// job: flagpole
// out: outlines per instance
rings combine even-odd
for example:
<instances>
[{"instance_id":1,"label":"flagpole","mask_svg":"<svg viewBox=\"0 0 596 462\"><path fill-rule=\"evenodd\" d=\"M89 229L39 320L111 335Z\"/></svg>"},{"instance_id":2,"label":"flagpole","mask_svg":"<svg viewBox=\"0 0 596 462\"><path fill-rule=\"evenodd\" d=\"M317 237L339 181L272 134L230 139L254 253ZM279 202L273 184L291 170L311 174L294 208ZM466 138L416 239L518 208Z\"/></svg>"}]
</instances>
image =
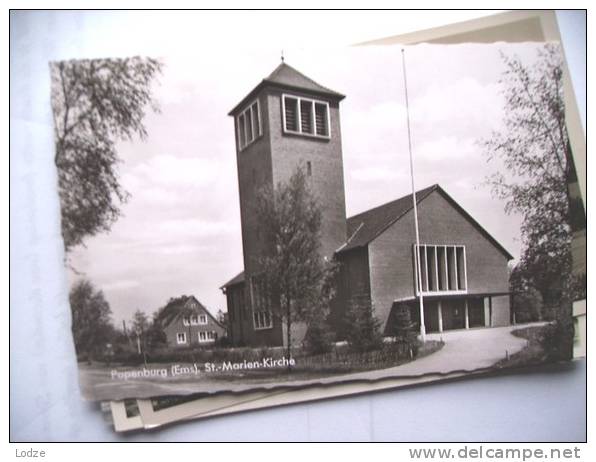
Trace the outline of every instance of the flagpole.
<instances>
[{"instance_id":1,"label":"flagpole","mask_svg":"<svg viewBox=\"0 0 596 462\"><path fill-rule=\"evenodd\" d=\"M425 343L426 333L424 318L424 308L421 273L419 224L418 219L416 194L414 176L414 168L412 150L410 123L409 106L407 86L406 68L405 59L405 52L403 48L401 48L404 85L407 120L408 144L410 165L410 169L412 192L416 242L415 253L415 263L417 275L419 301L420 323L420 339Z\"/></svg>"}]
</instances>

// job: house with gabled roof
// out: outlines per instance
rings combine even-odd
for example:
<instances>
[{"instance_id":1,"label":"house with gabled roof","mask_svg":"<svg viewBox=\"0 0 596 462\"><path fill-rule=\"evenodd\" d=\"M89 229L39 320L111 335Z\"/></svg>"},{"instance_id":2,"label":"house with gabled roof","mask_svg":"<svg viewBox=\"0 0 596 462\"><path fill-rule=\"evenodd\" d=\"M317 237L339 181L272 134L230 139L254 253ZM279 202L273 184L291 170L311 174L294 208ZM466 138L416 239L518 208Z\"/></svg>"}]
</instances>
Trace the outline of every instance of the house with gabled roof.
<instances>
[{"instance_id":1,"label":"house with gabled roof","mask_svg":"<svg viewBox=\"0 0 596 462\"><path fill-rule=\"evenodd\" d=\"M206 307L193 296L184 296L171 299L159 314L159 321L166 336L168 346L173 347L204 346L212 345L217 339L226 335L226 331L224 327L209 311Z\"/></svg>"},{"instance_id":2,"label":"house with gabled roof","mask_svg":"<svg viewBox=\"0 0 596 462\"><path fill-rule=\"evenodd\" d=\"M330 318L338 340L344 339L343 324L347 308L355 297L370 301L385 334L390 335L396 309L406 306L417 324L422 322L418 301L421 294L424 300L424 323L428 332L505 325L509 324L508 263L512 256L438 184L416 192L420 232L420 246L416 246L412 196L408 195L346 219L339 104L346 96L319 84L283 62L244 97L229 113L234 119L244 262L244 270L221 287L227 298L229 326L228 330L232 343L238 345L282 345L285 338L281 321L273 317L260 292L258 260L269 244L261 237L253 208L258 191L265 185L274 186L289 179L298 165L304 168L308 183L322 210L321 257L336 258L340 261L340 285ZM419 290L415 260L417 254L420 258L422 295ZM298 344L302 337L293 334Z\"/></svg>"}]
</instances>

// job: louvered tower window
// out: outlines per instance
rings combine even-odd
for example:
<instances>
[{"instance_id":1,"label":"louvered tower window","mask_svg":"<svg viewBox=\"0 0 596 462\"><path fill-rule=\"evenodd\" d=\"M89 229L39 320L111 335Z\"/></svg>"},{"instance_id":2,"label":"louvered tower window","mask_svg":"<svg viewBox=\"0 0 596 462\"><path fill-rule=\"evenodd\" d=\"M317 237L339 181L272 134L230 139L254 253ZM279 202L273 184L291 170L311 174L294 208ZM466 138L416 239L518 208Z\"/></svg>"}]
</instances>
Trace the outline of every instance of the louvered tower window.
<instances>
[{"instance_id":1,"label":"louvered tower window","mask_svg":"<svg viewBox=\"0 0 596 462\"><path fill-rule=\"evenodd\" d=\"M321 138L330 138L329 121L329 106L326 102L305 98L286 95L282 95L284 121L283 119L283 128L285 133L297 134Z\"/></svg>"},{"instance_id":2,"label":"louvered tower window","mask_svg":"<svg viewBox=\"0 0 596 462\"><path fill-rule=\"evenodd\" d=\"M238 142L240 150L243 150L244 148L252 143L262 135L259 100L256 100L243 111L239 115L237 119L238 135Z\"/></svg>"},{"instance_id":3,"label":"louvered tower window","mask_svg":"<svg viewBox=\"0 0 596 462\"><path fill-rule=\"evenodd\" d=\"M318 135L324 136L328 136L328 119L327 117L328 113L328 109L327 105L319 103L315 103L315 113L316 131Z\"/></svg>"},{"instance_id":4,"label":"louvered tower window","mask_svg":"<svg viewBox=\"0 0 596 462\"><path fill-rule=\"evenodd\" d=\"M284 99L285 103L285 127L287 131L299 132L297 121L298 121L298 100L294 98L287 97Z\"/></svg>"},{"instance_id":5,"label":"louvered tower window","mask_svg":"<svg viewBox=\"0 0 596 462\"><path fill-rule=\"evenodd\" d=\"M302 99L300 103L301 123L301 129L303 133L313 134L312 111L312 106L313 108L312 102L303 100Z\"/></svg>"}]
</instances>

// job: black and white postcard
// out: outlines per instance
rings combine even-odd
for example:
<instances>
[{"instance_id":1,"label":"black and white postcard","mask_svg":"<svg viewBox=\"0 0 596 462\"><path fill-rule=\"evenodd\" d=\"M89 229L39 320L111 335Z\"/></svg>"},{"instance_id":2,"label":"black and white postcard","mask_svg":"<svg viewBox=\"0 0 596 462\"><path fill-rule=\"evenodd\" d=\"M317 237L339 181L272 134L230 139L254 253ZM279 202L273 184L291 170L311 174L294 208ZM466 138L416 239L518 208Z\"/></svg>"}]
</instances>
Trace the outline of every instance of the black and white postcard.
<instances>
[{"instance_id":1,"label":"black and white postcard","mask_svg":"<svg viewBox=\"0 0 596 462\"><path fill-rule=\"evenodd\" d=\"M586 279L572 270L572 235L586 226L583 205L572 193L575 175L565 118L562 51L557 43L386 46L328 50L202 50L194 55L90 59L51 63L52 103L66 270L69 276L73 334L83 396L91 401L295 388L351 382L377 384L384 380L425 381L420 378L489 371L571 359L573 348L572 303L585 297Z\"/></svg>"}]
</instances>

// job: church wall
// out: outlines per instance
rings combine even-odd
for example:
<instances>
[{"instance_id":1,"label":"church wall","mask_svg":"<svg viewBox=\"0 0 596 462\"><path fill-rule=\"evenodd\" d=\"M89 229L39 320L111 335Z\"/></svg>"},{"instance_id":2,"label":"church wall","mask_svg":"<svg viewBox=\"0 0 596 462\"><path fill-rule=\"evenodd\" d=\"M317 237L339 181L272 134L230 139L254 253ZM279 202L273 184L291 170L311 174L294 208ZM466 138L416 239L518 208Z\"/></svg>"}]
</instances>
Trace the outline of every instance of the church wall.
<instances>
[{"instance_id":1,"label":"church wall","mask_svg":"<svg viewBox=\"0 0 596 462\"><path fill-rule=\"evenodd\" d=\"M274 184L287 181L300 164L306 170L307 162L311 163L311 175L307 178L310 187L322 207L322 254L330 257L346 241L346 232L345 194L344 190L339 103L319 97L313 98L329 102L330 110L330 140L283 133L282 104L281 100L282 90L269 89L267 101L271 132L270 136L272 153L272 175ZM284 91L282 93L308 97L308 94L292 91Z\"/></svg>"},{"instance_id":2,"label":"church wall","mask_svg":"<svg viewBox=\"0 0 596 462\"><path fill-rule=\"evenodd\" d=\"M438 191L434 191L418 205L420 237L421 244L465 245L467 270L468 293L508 292L508 279L507 258L466 218L457 211ZM394 300L415 297L415 287L413 247L415 239L413 212L412 210L391 226L369 244L369 251L371 278L371 295L377 315L384 325L388 318ZM498 320L508 319L509 313L508 300L506 296L503 301L499 302L500 310L507 312L499 316Z\"/></svg>"}]
</instances>

